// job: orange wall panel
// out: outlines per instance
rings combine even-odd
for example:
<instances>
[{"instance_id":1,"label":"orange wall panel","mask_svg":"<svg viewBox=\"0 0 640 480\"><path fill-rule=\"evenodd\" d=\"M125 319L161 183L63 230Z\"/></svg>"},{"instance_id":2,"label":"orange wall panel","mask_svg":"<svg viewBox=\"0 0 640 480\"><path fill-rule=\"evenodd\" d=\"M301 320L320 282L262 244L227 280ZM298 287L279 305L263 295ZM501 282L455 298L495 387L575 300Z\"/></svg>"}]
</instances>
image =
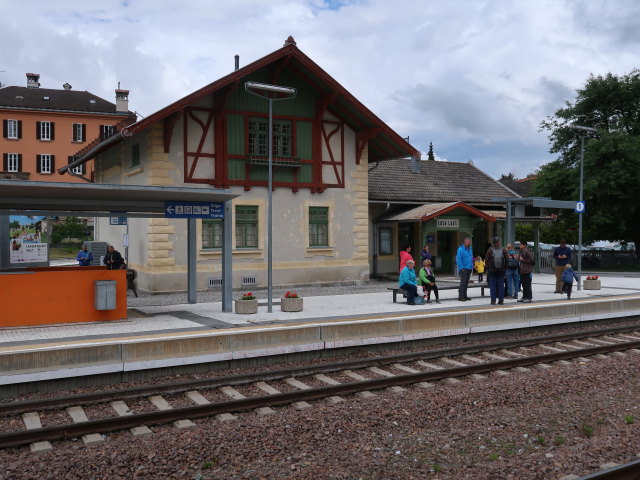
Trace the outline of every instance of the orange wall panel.
<instances>
[{"instance_id":1,"label":"orange wall panel","mask_svg":"<svg viewBox=\"0 0 640 480\"><path fill-rule=\"evenodd\" d=\"M118 320L127 318L127 287L125 270L107 270L103 268L66 267L57 269L24 270L20 273L13 271L0 274L0 327L30 326L49 324ZM116 280L116 309L103 311L95 310L94 285L95 280Z\"/></svg>"}]
</instances>

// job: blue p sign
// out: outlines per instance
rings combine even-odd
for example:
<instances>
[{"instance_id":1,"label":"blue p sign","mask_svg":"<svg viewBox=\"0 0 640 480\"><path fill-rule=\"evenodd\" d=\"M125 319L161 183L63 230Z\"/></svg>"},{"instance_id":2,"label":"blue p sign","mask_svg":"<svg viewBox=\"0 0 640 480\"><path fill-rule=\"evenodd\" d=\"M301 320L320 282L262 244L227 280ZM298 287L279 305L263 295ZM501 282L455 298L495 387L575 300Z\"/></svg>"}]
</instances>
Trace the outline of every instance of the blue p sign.
<instances>
[{"instance_id":1,"label":"blue p sign","mask_svg":"<svg viewBox=\"0 0 640 480\"><path fill-rule=\"evenodd\" d=\"M577 213L584 213L586 209L586 202L584 201L578 201L576 202L575 211Z\"/></svg>"}]
</instances>

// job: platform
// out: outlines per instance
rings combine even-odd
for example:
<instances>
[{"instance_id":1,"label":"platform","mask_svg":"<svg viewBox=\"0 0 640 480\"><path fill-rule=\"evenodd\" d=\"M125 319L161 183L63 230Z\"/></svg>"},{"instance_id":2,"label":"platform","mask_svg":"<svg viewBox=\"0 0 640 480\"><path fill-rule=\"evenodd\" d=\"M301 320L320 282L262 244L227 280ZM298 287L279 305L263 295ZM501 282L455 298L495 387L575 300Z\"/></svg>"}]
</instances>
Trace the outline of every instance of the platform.
<instances>
[{"instance_id":1,"label":"platform","mask_svg":"<svg viewBox=\"0 0 640 480\"><path fill-rule=\"evenodd\" d=\"M240 315L222 312L220 302L136 308L130 310L129 318L125 321L0 329L0 384L5 385L79 376L183 366L308 351L397 342L546 325L640 316L640 277L620 275L601 277L603 290L574 292L571 301L564 295L554 294L554 276L536 274L533 286L534 303L525 305L506 299L504 305L489 305L489 299L475 289L468 291L474 298L468 302L457 302L457 291L442 291L442 303L416 306L392 302L391 291L359 294L354 287L352 294L306 297L304 311L295 313L281 312L277 304L269 314L266 306L261 306L257 315Z\"/></svg>"}]
</instances>

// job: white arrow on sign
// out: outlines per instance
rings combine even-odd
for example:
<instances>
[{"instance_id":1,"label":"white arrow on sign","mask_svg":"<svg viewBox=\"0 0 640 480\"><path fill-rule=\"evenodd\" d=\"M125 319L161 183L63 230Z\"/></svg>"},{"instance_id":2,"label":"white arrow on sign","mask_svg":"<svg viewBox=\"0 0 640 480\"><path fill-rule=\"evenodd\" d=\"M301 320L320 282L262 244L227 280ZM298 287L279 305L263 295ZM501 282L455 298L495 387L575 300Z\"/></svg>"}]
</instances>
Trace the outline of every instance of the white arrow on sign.
<instances>
[{"instance_id":1,"label":"white arrow on sign","mask_svg":"<svg viewBox=\"0 0 640 480\"><path fill-rule=\"evenodd\" d=\"M174 207L170 205L167 208L166 206L166 210L169 214L173 214L174 212Z\"/></svg>"}]
</instances>

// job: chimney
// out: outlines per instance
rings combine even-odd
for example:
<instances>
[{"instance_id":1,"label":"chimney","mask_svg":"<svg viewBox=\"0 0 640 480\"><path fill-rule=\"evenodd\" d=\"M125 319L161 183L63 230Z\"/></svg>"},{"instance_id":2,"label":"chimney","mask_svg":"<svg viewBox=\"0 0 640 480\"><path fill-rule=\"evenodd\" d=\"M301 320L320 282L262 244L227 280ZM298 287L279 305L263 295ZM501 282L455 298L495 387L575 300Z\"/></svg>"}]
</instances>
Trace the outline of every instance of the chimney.
<instances>
[{"instance_id":1,"label":"chimney","mask_svg":"<svg viewBox=\"0 0 640 480\"><path fill-rule=\"evenodd\" d=\"M26 73L27 81L27 88L39 88L40 86L39 79L40 75L35 73Z\"/></svg>"},{"instance_id":2,"label":"chimney","mask_svg":"<svg viewBox=\"0 0 640 480\"><path fill-rule=\"evenodd\" d=\"M128 107L128 100L129 90L124 90L120 89L120 82L118 82L118 87L115 91L116 97L116 112L128 112L129 108Z\"/></svg>"},{"instance_id":3,"label":"chimney","mask_svg":"<svg viewBox=\"0 0 640 480\"><path fill-rule=\"evenodd\" d=\"M420 173L421 171L421 161L420 156L415 156L411 157L411 163L410 167L412 172L415 173Z\"/></svg>"},{"instance_id":4,"label":"chimney","mask_svg":"<svg viewBox=\"0 0 640 480\"><path fill-rule=\"evenodd\" d=\"M63 84L63 86L64 90L69 91L73 88L72 87L69 83L67 83Z\"/></svg>"},{"instance_id":5,"label":"chimney","mask_svg":"<svg viewBox=\"0 0 640 480\"><path fill-rule=\"evenodd\" d=\"M234 56L235 60L235 69L233 70L237 71L239 68L239 55L237 54Z\"/></svg>"}]
</instances>

